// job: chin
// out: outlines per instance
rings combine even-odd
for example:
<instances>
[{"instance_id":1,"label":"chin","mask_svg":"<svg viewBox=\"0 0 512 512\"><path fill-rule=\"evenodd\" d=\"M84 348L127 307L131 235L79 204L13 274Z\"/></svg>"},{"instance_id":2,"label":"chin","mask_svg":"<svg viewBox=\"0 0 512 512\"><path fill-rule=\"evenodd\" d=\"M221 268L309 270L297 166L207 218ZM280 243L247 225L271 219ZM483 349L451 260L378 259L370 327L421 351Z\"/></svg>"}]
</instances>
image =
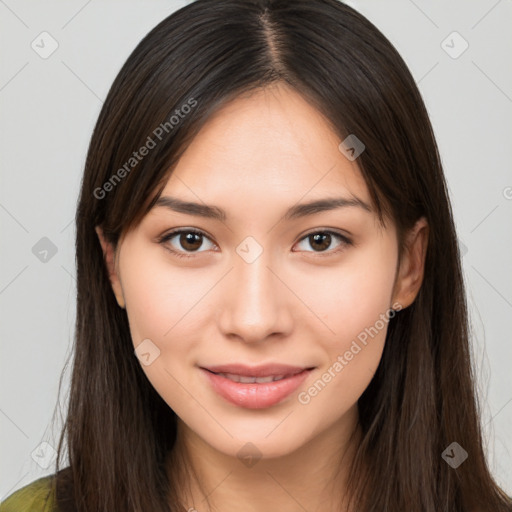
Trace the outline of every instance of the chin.
<instances>
[{"instance_id":1,"label":"chin","mask_svg":"<svg viewBox=\"0 0 512 512\"><path fill-rule=\"evenodd\" d=\"M287 412L276 420L262 422L246 421L240 422L236 425L225 424L225 427L233 437L229 436L223 429L222 434L213 436L211 429L207 432L196 431L196 434L214 449L228 456L237 458L243 462L245 458L252 459L273 459L287 456L300 449L315 437L314 429L308 427L306 423L295 418L293 423L282 419L289 414L291 420L293 414Z\"/></svg>"}]
</instances>

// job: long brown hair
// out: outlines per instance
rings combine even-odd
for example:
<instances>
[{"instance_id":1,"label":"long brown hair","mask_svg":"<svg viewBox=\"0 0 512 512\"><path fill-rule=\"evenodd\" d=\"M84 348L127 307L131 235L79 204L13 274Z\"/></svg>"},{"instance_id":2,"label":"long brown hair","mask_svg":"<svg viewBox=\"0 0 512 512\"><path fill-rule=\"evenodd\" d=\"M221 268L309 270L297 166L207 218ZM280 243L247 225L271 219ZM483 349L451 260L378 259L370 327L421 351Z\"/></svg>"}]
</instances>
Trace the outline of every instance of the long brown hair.
<instances>
[{"instance_id":1,"label":"long brown hair","mask_svg":"<svg viewBox=\"0 0 512 512\"><path fill-rule=\"evenodd\" d=\"M423 215L430 227L423 285L414 303L390 319L384 352L376 374L358 402L363 437L354 460L348 489L358 512L409 511L447 512L512 511L511 501L494 482L485 459L470 357L467 309L456 232L439 153L427 112L414 80L395 48L374 25L353 9L335 0L198 0L173 13L150 31L128 58L109 91L90 142L76 216L77 310L74 356L68 410L59 443L55 483L61 511L180 511L176 482L166 474L165 460L176 439L176 415L149 383L134 352L125 311L119 308L112 292L95 226L101 225L108 240L115 246L124 232L137 224L155 202L179 157L213 112L236 96L281 80L296 90L324 115L341 140L353 133L367 146L357 161L381 220L389 215L398 228L400 251L407 231ZM441 453L455 441L470 455L456 470L444 460ZM70 467L58 469L66 440Z\"/></svg>"}]
</instances>

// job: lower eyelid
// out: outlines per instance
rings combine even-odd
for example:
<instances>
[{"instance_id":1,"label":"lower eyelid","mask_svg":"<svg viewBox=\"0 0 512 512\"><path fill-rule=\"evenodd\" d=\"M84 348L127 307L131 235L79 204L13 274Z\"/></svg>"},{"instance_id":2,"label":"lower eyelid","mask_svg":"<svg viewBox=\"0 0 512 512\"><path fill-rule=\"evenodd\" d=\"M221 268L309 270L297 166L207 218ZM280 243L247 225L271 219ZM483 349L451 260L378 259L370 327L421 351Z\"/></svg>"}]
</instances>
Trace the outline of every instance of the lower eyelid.
<instances>
[{"instance_id":1,"label":"lower eyelid","mask_svg":"<svg viewBox=\"0 0 512 512\"><path fill-rule=\"evenodd\" d=\"M342 234L333 231L325 230L317 230L304 235L297 243L303 242L309 237L315 234L328 234L340 241L340 245L337 248L324 251L306 251L320 256L333 254L341 250L348 245L352 245L352 241ZM160 243L165 244L175 237L184 233L194 233L200 235L211 243L217 247L217 245L213 242L209 236L202 232L194 229L187 230L180 230L169 233L163 236L159 241ZM195 251L189 252L168 247L167 249L179 256L192 257L196 254L207 251Z\"/></svg>"},{"instance_id":2,"label":"lower eyelid","mask_svg":"<svg viewBox=\"0 0 512 512\"><path fill-rule=\"evenodd\" d=\"M314 231L307 234L300 239L298 243L302 242L306 240L311 236L317 234L327 234L334 238L338 239L340 243L336 248L323 251L304 251L306 252L315 254L320 256L325 255L330 255L338 252L348 245L351 245L352 243L347 237L336 232L327 230L317 230L319 231Z\"/></svg>"}]
</instances>

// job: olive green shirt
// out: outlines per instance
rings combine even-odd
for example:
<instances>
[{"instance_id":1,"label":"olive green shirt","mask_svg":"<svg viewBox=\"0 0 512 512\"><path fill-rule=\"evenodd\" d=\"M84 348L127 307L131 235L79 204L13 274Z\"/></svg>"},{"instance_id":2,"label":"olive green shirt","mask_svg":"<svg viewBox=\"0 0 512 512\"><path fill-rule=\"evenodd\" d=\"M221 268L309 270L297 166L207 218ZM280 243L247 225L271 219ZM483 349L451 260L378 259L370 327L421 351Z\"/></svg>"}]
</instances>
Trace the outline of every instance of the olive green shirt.
<instances>
[{"instance_id":1,"label":"olive green shirt","mask_svg":"<svg viewBox=\"0 0 512 512\"><path fill-rule=\"evenodd\" d=\"M0 503L0 512L58 512L53 493L51 491L51 479L54 475L50 475L38 479L12 493L5 500Z\"/></svg>"}]
</instances>

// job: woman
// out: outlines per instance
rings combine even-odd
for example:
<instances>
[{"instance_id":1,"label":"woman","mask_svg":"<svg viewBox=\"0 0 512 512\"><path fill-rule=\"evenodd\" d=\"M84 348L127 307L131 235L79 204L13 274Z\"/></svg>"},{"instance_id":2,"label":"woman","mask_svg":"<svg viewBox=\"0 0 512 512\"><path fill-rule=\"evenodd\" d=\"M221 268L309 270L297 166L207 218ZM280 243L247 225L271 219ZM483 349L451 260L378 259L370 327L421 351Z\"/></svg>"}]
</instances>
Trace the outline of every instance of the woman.
<instances>
[{"instance_id":1,"label":"woman","mask_svg":"<svg viewBox=\"0 0 512 512\"><path fill-rule=\"evenodd\" d=\"M68 415L59 446L59 460L68 441L69 466L24 488L4 503L4 510L38 510L115 511L298 510L479 512L512 510L512 502L494 482L485 460L470 364L467 311L456 234L440 158L426 109L410 72L390 42L365 18L337 0L197 0L166 18L143 39L119 73L102 108L89 148L77 214L77 313L75 354Z\"/></svg>"}]
</instances>

